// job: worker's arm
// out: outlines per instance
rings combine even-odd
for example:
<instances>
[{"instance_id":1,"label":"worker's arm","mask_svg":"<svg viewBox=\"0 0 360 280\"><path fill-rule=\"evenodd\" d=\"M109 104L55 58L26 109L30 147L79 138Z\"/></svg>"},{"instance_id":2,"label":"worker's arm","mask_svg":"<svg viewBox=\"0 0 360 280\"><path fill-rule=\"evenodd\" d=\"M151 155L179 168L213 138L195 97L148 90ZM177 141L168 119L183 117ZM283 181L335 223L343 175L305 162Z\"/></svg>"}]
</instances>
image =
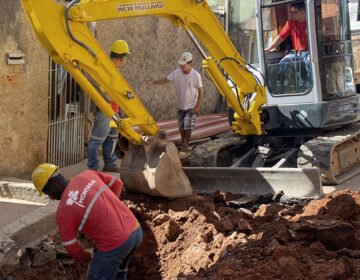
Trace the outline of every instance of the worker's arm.
<instances>
[{"instance_id":1,"label":"worker's arm","mask_svg":"<svg viewBox=\"0 0 360 280\"><path fill-rule=\"evenodd\" d=\"M103 181L117 197L119 197L121 193L123 186L123 184L121 180L116 177L112 176L111 175L99 172L97 172L99 176Z\"/></svg>"},{"instance_id":2,"label":"worker's arm","mask_svg":"<svg viewBox=\"0 0 360 280\"><path fill-rule=\"evenodd\" d=\"M280 45L284 40L279 34L275 39L270 45L269 47L264 50L266 52L264 53L269 53L272 49L278 47L276 46Z\"/></svg>"},{"instance_id":3,"label":"worker's arm","mask_svg":"<svg viewBox=\"0 0 360 280\"><path fill-rule=\"evenodd\" d=\"M62 215L57 212L56 218L59 230L60 237L62 242L62 244L72 257L78 261L82 263L88 263L92 258L91 254L83 249L79 244L76 239L77 229L77 225L73 224L74 220L68 215Z\"/></svg>"},{"instance_id":4,"label":"worker's arm","mask_svg":"<svg viewBox=\"0 0 360 280\"><path fill-rule=\"evenodd\" d=\"M275 48L281 44L291 33L293 26L292 21L290 20L288 20L285 25L284 27L279 34L275 39L270 45L269 47L264 50L266 54L267 53L271 51L274 47Z\"/></svg>"},{"instance_id":5,"label":"worker's arm","mask_svg":"<svg viewBox=\"0 0 360 280\"><path fill-rule=\"evenodd\" d=\"M156 81L155 81L147 83L146 87L148 88L155 84L156 85L161 85L166 83L170 81L166 78L164 78Z\"/></svg>"},{"instance_id":6,"label":"worker's arm","mask_svg":"<svg viewBox=\"0 0 360 280\"><path fill-rule=\"evenodd\" d=\"M198 99L196 104L194 108L193 109L193 113L194 115L198 114L200 110L200 106L203 98L203 88L201 87L199 88L198 89Z\"/></svg>"}]
</instances>

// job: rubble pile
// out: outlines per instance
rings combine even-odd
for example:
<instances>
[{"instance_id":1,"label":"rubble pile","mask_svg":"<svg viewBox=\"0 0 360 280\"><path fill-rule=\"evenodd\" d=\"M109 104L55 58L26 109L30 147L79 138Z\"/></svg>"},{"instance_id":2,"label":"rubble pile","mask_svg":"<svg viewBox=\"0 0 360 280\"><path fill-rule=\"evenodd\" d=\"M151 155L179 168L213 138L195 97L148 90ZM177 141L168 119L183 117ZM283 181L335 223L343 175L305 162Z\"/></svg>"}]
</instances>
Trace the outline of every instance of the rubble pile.
<instances>
[{"instance_id":1,"label":"rubble pile","mask_svg":"<svg viewBox=\"0 0 360 280\"><path fill-rule=\"evenodd\" d=\"M346 190L329 195L322 199L314 200L286 200L281 194L276 197L248 197L220 192L213 195L171 201L166 199L155 198L140 194L125 194L122 198L139 220L143 229L144 237L141 247L136 251L129 268L129 279L211 279L317 279L360 279L360 192ZM54 236L50 241L45 239L40 248L28 250L17 270L8 276L12 280L23 279L84 279L87 267L74 262L61 247L58 237Z\"/></svg>"}]
</instances>

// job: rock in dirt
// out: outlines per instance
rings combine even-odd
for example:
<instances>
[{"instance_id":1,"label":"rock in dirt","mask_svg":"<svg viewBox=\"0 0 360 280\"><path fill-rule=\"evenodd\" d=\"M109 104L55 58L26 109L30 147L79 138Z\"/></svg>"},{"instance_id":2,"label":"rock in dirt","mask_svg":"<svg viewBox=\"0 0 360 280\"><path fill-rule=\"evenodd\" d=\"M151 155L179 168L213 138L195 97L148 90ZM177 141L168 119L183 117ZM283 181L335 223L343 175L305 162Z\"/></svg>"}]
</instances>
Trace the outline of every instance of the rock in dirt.
<instances>
[{"instance_id":1,"label":"rock in dirt","mask_svg":"<svg viewBox=\"0 0 360 280\"><path fill-rule=\"evenodd\" d=\"M2 271L6 274L11 272L15 270L19 264L22 253L20 249L20 248L15 241L11 239L4 235L0 234L0 271Z\"/></svg>"}]
</instances>

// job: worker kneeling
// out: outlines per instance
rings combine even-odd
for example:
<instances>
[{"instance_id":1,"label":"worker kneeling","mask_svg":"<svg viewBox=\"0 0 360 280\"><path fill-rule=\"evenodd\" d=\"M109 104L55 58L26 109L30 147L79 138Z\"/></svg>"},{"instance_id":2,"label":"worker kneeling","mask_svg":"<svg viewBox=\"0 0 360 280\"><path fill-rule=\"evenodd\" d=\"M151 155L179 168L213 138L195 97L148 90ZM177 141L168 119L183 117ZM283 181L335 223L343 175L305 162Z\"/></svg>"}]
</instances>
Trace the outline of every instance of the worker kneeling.
<instances>
[{"instance_id":1,"label":"worker kneeling","mask_svg":"<svg viewBox=\"0 0 360 280\"><path fill-rule=\"evenodd\" d=\"M32 173L32 180L40 195L44 193L54 200L60 200L56 214L56 218L62 243L71 256L83 263L91 262L87 279L127 279L127 269L130 258L142 240L142 230L136 218L119 198L123 184L119 179L110 175L90 170L85 171L68 180L60 174L58 166L49 163L45 163L38 166ZM93 251L93 256L82 248L76 240L77 231L89 236L95 240L97 248Z\"/></svg>"}]
</instances>

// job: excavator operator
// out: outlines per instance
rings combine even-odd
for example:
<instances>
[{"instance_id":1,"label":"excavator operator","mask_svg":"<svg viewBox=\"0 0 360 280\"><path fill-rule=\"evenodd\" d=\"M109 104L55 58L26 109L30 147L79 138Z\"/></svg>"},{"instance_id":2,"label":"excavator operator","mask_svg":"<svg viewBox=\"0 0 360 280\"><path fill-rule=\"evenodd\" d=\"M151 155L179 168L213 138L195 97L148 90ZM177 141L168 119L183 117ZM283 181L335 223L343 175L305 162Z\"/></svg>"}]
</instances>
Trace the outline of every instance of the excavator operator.
<instances>
[{"instance_id":1,"label":"excavator operator","mask_svg":"<svg viewBox=\"0 0 360 280\"><path fill-rule=\"evenodd\" d=\"M309 79L311 73L309 48L307 32L307 25L306 16L305 3L301 2L301 3L291 3L290 14L291 18L287 21L284 27L280 33L270 45L270 46L265 49L265 53L269 53L270 51L278 46L290 35L294 51L293 53L287 55L280 61L279 66L280 71L284 76L287 71L289 66L295 61L303 61L305 64L306 74L306 78Z\"/></svg>"},{"instance_id":2,"label":"excavator operator","mask_svg":"<svg viewBox=\"0 0 360 280\"><path fill-rule=\"evenodd\" d=\"M59 167L49 163L43 163L33 170L32 177L33 183L40 195L44 193L54 200L60 200L56 215L56 219L62 244L72 257L83 263L90 263L87 280L102 279L106 280L115 279L127 279L127 269L130 258L142 240L142 229L136 218L119 198L123 185L122 181L110 175L91 170L86 170L69 180L65 179L59 171ZM76 239L77 231L94 238L97 247L92 255L80 246Z\"/></svg>"}]
</instances>

